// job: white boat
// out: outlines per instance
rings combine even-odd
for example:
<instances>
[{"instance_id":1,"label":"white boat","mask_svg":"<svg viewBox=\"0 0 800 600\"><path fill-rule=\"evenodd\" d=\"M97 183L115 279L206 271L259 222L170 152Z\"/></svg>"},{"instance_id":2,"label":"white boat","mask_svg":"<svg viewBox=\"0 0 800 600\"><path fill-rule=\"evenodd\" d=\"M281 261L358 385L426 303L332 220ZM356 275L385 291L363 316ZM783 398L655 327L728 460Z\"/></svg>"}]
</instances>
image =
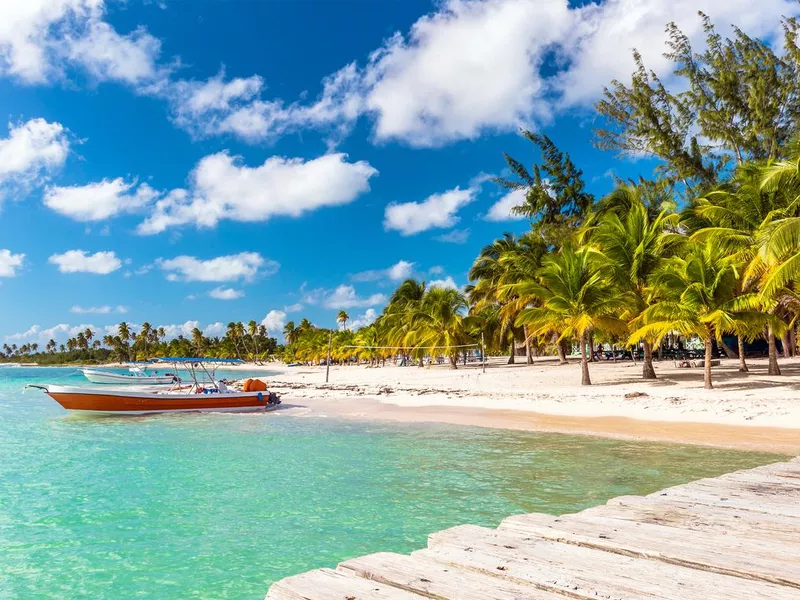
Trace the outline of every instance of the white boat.
<instances>
[{"instance_id":1,"label":"white boat","mask_svg":"<svg viewBox=\"0 0 800 600\"><path fill-rule=\"evenodd\" d=\"M147 374L144 369L137 367L131 367L128 374L96 369L85 368L81 370L84 375L90 382L99 384L132 385L170 385L181 381L175 374L167 373L160 375L156 373L152 374Z\"/></svg>"}]
</instances>

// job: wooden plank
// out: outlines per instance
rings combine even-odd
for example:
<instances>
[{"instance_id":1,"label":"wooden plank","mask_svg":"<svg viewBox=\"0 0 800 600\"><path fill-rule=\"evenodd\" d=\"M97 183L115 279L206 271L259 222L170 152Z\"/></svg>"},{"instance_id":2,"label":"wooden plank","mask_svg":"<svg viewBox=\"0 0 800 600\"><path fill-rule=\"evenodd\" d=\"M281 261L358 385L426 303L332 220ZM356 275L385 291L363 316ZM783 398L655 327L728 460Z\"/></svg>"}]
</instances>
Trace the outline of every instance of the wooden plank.
<instances>
[{"instance_id":1,"label":"wooden plank","mask_svg":"<svg viewBox=\"0 0 800 600\"><path fill-rule=\"evenodd\" d=\"M418 551L415 555L521 582L529 583L578 598L595 600L599 598L654 600L696 599L709 600L798 600L797 589L682 567L657 561L644 560L603 551L536 538L524 539L493 530L472 526L461 526L429 536L429 549Z\"/></svg>"},{"instance_id":2,"label":"wooden plank","mask_svg":"<svg viewBox=\"0 0 800 600\"><path fill-rule=\"evenodd\" d=\"M378 553L346 561L339 565L339 570L352 572L363 578L376 581L434 598L455 598L463 600L564 600L563 595L510 581L505 581L480 573L426 559L420 556L409 556L390 553Z\"/></svg>"},{"instance_id":3,"label":"wooden plank","mask_svg":"<svg viewBox=\"0 0 800 600\"><path fill-rule=\"evenodd\" d=\"M769 539L775 542L800 543L800 518L756 512L748 510L729 508L690 503L683 503L632 496L625 496L610 500L607 504L585 510L580 514L604 516L636 522L657 524L665 526L717 534L723 536L732 534L738 536L760 540Z\"/></svg>"},{"instance_id":4,"label":"wooden plank","mask_svg":"<svg viewBox=\"0 0 800 600\"><path fill-rule=\"evenodd\" d=\"M777 544L768 539L759 540L728 535L709 534L701 531L683 530L654 524L634 522L603 516L581 513L557 517L537 514L523 515L508 519L499 528L520 537L533 536L630 556L647 558L687 567L750 579L755 579L800 588L800 542Z\"/></svg>"},{"instance_id":5,"label":"wooden plank","mask_svg":"<svg viewBox=\"0 0 800 600\"><path fill-rule=\"evenodd\" d=\"M422 600L427 597L410 592L329 569L318 569L280 580L271 586L264 600L365 600L369 599L380 600Z\"/></svg>"}]
</instances>

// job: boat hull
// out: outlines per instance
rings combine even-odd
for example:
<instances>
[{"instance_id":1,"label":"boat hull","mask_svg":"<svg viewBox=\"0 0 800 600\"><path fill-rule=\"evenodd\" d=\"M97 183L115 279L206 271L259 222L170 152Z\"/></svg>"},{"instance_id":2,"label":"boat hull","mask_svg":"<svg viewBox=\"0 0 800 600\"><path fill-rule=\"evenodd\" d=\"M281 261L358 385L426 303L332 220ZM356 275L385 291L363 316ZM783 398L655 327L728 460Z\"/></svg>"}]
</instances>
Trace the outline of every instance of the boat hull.
<instances>
[{"instance_id":1,"label":"boat hull","mask_svg":"<svg viewBox=\"0 0 800 600\"><path fill-rule=\"evenodd\" d=\"M90 414L119 415L139 415L161 413L200 412L250 412L274 410L279 405L268 403L269 393L257 392L239 392L219 394L158 394L143 392L113 391L95 391L77 387L57 386L43 386L45 392L65 409Z\"/></svg>"},{"instance_id":2,"label":"boat hull","mask_svg":"<svg viewBox=\"0 0 800 600\"><path fill-rule=\"evenodd\" d=\"M89 369L83 369L82 372L90 382L100 384L127 385L169 385L175 382L174 376L142 376L144 377L102 371Z\"/></svg>"}]
</instances>

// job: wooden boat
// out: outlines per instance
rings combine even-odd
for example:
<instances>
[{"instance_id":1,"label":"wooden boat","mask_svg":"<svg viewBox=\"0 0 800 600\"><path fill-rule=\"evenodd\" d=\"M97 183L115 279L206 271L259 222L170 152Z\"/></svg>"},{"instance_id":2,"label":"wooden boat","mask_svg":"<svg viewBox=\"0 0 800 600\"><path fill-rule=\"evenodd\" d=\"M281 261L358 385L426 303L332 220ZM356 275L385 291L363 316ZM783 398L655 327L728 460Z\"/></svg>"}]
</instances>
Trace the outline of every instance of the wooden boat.
<instances>
[{"instance_id":1,"label":"wooden boat","mask_svg":"<svg viewBox=\"0 0 800 600\"><path fill-rule=\"evenodd\" d=\"M268 391L263 383L257 380L248 380L260 384L251 386L264 389L251 389L247 391L230 390L224 381L216 379L214 369L220 365L241 362L232 360L195 358L171 358L166 360L183 365L193 379L190 385L175 384L171 389L155 389L139 388L117 389L88 386L71 386L44 384L30 384L25 387L41 389L67 410L90 414L115 415L141 415L159 413L198 412L250 412L275 410L280 403L279 395ZM198 377L198 369L208 376L205 381Z\"/></svg>"},{"instance_id":2,"label":"wooden boat","mask_svg":"<svg viewBox=\"0 0 800 600\"><path fill-rule=\"evenodd\" d=\"M80 370L90 382L100 384L129 385L168 385L179 383L180 379L176 375L169 373L163 375L153 374L147 374L143 368L137 367L129 368L130 374L126 374L106 370L86 368Z\"/></svg>"},{"instance_id":3,"label":"wooden boat","mask_svg":"<svg viewBox=\"0 0 800 600\"><path fill-rule=\"evenodd\" d=\"M210 393L208 388L198 391L192 386L171 391L118 390L104 389L93 387L30 384L28 387L41 389L67 410L88 413L112 415L140 415L158 413L197 412L244 412L267 411L276 409L281 401L268 391L250 392L220 392L216 390Z\"/></svg>"}]
</instances>

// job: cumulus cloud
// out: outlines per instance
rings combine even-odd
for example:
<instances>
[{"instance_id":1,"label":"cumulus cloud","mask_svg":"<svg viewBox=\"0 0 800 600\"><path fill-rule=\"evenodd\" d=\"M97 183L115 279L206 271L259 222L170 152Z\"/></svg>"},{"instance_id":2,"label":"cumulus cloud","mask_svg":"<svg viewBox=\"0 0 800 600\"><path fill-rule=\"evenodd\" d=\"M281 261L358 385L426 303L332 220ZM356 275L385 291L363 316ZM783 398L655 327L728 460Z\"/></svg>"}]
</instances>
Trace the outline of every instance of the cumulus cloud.
<instances>
[{"instance_id":1,"label":"cumulus cloud","mask_svg":"<svg viewBox=\"0 0 800 600\"><path fill-rule=\"evenodd\" d=\"M0 200L2 196L2 188L11 184L18 184L24 187L29 187L39 182L49 173L63 165L69 153L70 145L65 128L60 123L47 121L41 118L36 118L20 124L9 124L9 134L7 138L0 138Z\"/></svg>"},{"instance_id":2,"label":"cumulus cloud","mask_svg":"<svg viewBox=\"0 0 800 600\"><path fill-rule=\"evenodd\" d=\"M25 254L21 253L15 254L7 249L0 249L0 277L15 277L18 269L24 264Z\"/></svg>"},{"instance_id":3,"label":"cumulus cloud","mask_svg":"<svg viewBox=\"0 0 800 600\"><path fill-rule=\"evenodd\" d=\"M615 0L577 5L561 0L446 0L436 4L436 10L419 18L407 32L396 32L373 51L362 65L352 62L323 79L320 95L310 101L287 102L279 98L263 98L267 87L259 75L226 79L223 72L203 82L174 82L168 95L177 123L196 135L232 134L252 143L306 128L327 128L337 132L348 131L360 116L373 120L375 141L395 140L415 146L439 146L456 140L473 139L485 133L513 131L519 126L532 127L550 120L559 111L592 103L612 77L627 77L632 69L631 48L640 49L648 65L664 71L664 26L675 20L695 42L703 37L694 0ZM767 40L779 31L781 15L798 15L798 6L790 0L765 0L757 4L748 0L709 0L702 7L721 27L733 24Z\"/></svg>"},{"instance_id":4,"label":"cumulus cloud","mask_svg":"<svg viewBox=\"0 0 800 600\"><path fill-rule=\"evenodd\" d=\"M91 307L84 307L77 305L71 307L70 312L78 314L108 314L115 312L119 314L123 314L128 312L128 307L120 305L116 306L107 305Z\"/></svg>"},{"instance_id":5,"label":"cumulus cloud","mask_svg":"<svg viewBox=\"0 0 800 600\"><path fill-rule=\"evenodd\" d=\"M457 213L460 209L473 201L477 193L477 189L472 187L464 189L457 187L440 194L433 194L422 202L394 203L389 204L385 209L384 224L384 229L399 231L403 236L413 235L434 228L446 228L454 226L460 220Z\"/></svg>"},{"instance_id":6,"label":"cumulus cloud","mask_svg":"<svg viewBox=\"0 0 800 600\"><path fill-rule=\"evenodd\" d=\"M369 325L377 319L378 315L377 311L369 307L363 314L356 317L346 324L349 330L355 330Z\"/></svg>"},{"instance_id":7,"label":"cumulus cloud","mask_svg":"<svg viewBox=\"0 0 800 600\"><path fill-rule=\"evenodd\" d=\"M415 263L403 260L401 260L386 269L368 270L353 274L350 277L352 281L361 282L378 281L383 279L387 279L395 282L404 280L412 276Z\"/></svg>"},{"instance_id":8,"label":"cumulus cloud","mask_svg":"<svg viewBox=\"0 0 800 600\"><path fill-rule=\"evenodd\" d=\"M434 239L441 242L457 244L463 244L467 242L470 234L470 229L454 229L454 230L438 236Z\"/></svg>"},{"instance_id":9,"label":"cumulus cloud","mask_svg":"<svg viewBox=\"0 0 800 600\"><path fill-rule=\"evenodd\" d=\"M33 325L25 331L11 334L5 336L5 342L12 342L31 343L36 342L43 346L51 339L53 339L60 343L65 342L68 338L76 336L79 332L85 332L88 328L97 334L103 332L110 334L117 334L116 325L100 328L96 327L91 324L82 324L74 325L61 323L50 327L45 328L37 324Z\"/></svg>"},{"instance_id":10,"label":"cumulus cloud","mask_svg":"<svg viewBox=\"0 0 800 600\"><path fill-rule=\"evenodd\" d=\"M165 68L155 66L160 50L161 42L140 27L127 34L120 34L104 20L106 6L104 0L26 0L22 2L0 2L0 74L7 74L27 83L44 83L61 78L69 67L82 70L98 80L115 80L137 85L150 83L165 75Z\"/></svg>"},{"instance_id":11,"label":"cumulus cloud","mask_svg":"<svg viewBox=\"0 0 800 600\"><path fill-rule=\"evenodd\" d=\"M167 275L167 280L176 281L224 282L240 280L251 281L258 275L271 275L277 272L280 266L276 261L266 259L256 252L243 252L232 255L227 255L205 260L191 256L183 255L170 259L158 259L156 263Z\"/></svg>"},{"instance_id":12,"label":"cumulus cloud","mask_svg":"<svg viewBox=\"0 0 800 600\"><path fill-rule=\"evenodd\" d=\"M83 250L71 250L61 254L55 254L50 256L48 260L51 264L57 265L60 272L65 273L89 273L105 275L117 270L122 266L122 262L113 251L102 251L91 254Z\"/></svg>"},{"instance_id":13,"label":"cumulus cloud","mask_svg":"<svg viewBox=\"0 0 800 600\"><path fill-rule=\"evenodd\" d=\"M324 306L331 309L344 309L356 307L367 307L385 303L387 299L385 295L379 293L364 297L358 296L354 287L350 285L343 285L339 286L325 297Z\"/></svg>"},{"instance_id":14,"label":"cumulus cloud","mask_svg":"<svg viewBox=\"0 0 800 600\"><path fill-rule=\"evenodd\" d=\"M524 217L512 214L512 209L523 204L526 197L526 189L519 189L513 190L505 194L492 205L485 217L486 220L495 222L524 219Z\"/></svg>"},{"instance_id":15,"label":"cumulus cloud","mask_svg":"<svg viewBox=\"0 0 800 600\"><path fill-rule=\"evenodd\" d=\"M218 286L210 291L208 295L213 299L224 300L232 300L240 298L245 295L243 290L239 290L232 288L225 288Z\"/></svg>"},{"instance_id":16,"label":"cumulus cloud","mask_svg":"<svg viewBox=\"0 0 800 600\"><path fill-rule=\"evenodd\" d=\"M430 281L427 284L428 289L429 288L458 289L458 287L454 280L451 276L448 276L443 279L438 279Z\"/></svg>"},{"instance_id":17,"label":"cumulus cloud","mask_svg":"<svg viewBox=\"0 0 800 600\"><path fill-rule=\"evenodd\" d=\"M273 309L268 312L261 322L261 324L267 329L269 333L278 334L282 332L286 322L287 313L281 310Z\"/></svg>"},{"instance_id":18,"label":"cumulus cloud","mask_svg":"<svg viewBox=\"0 0 800 600\"><path fill-rule=\"evenodd\" d=\"M370 189L369 180L378 172L365 161L348 162L345 154L335 153L308 160L272 156L257 168L244 165L238 157L223 152L207 156L200 161L191 174L189 189L174 190L156 202L150 214L137 230L142 234L153 234L162 232L171 227L189 224L199 227L212 227L224 219L248 222L264 221L276 216L296 217L319 208L348 204Z\"/></svg>"},{"instance_id":19,"label":"cumulus cloud","mask_svg":"<svg viewBox=\"0 0 800 600\"><path fill-rule=\"evenodd\" d=\"M83 222L104 220L116 216L121 213L136 212L152 202L159 195L146 182L137 186L135 181L127 182L121 177L112 180L104 179L99 182L81 186L70 186L66 187L54 186L47 189L44 196L44 204L53 210L72 219Z\"/></svg>"}]
</instances>

